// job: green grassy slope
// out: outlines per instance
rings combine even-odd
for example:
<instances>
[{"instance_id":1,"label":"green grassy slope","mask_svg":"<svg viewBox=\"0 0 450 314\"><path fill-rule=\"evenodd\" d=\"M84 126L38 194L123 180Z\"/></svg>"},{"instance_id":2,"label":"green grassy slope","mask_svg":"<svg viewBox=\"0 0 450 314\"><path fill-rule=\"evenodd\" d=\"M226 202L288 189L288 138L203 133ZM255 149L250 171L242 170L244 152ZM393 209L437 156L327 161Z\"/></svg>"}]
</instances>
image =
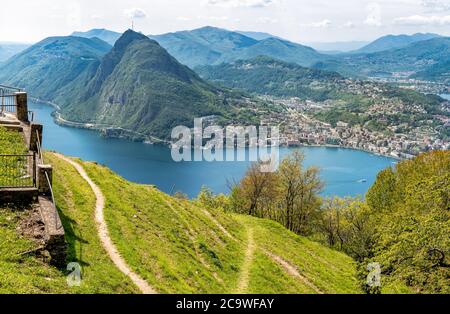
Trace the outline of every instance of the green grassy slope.
<instances>
[{"instance_id":1,"label":"green grassy slope","mask_svg":"<svg viewBox=\"0 0 450 314\"><path fill-rule=\"evenodd\" d=\"M111 238L130 267L161 293L359 293L355 275L355 266L350 257L293 234L275 222L224 212L220 210L207 210L192 201L176 199L165 194L150 186L131 183L120 177L107 168L93 163L82 163L88 174L101 189L106 199L104 212ZM71 165L51 154L46 154L46 158L54 167L54 186L58 208L65 228L69 247L69 256L67 262L77 262L82 266L83 280L80 287L68 287L65 281L67 272L47 265L32 256L20 254L36 247L35 243L17 234L17 225L26 212L0 208L0 293L135 293L139 292L126 277L117 270L103 249L97 234L94 215L95 198L89 187Z\"/></svg>"},{"instance_id":2,"label":"green grassy slope","mask_svg":"<svg viewBox=\"0 0 450 314\"><path fill-rule=\"evenodd\" d=\"M92 163L83 163L85 168L90 176L102 190L107 200L105 214L112 238L131 267L161 292L214 293L252 292L257 293L359 293L355 277L355 266L351 259L345 255L293 234L278 224L270 221L216 211L208 211L189 201L175 199L149 186L133 184L116 175L110 170ZM282 259L301 274L302 279L292 275L272 255ZM246 263L246 253L249 247L248 231L252 231L253 252ZM248 271L248 283L243 291L239 289L245 271Z\"/></svg>"},{"instance_id":3,"label":"green grassy slope","mask_svg":"<svg viewBox=\"0 0 450 314\"><path fill-rule=\"evenodd\" d=\"M66 239L69 245L69 253L67 262L78 262L82 268L82 285L78 287L69 287L66 282L67 271L57 269L43 262L31 255L22 253L38 248L38 244L18 234L17 227L21 219L27 216L29 212L19 209L14 210L0 206L0 293L139 293L138 289L132 284L130 280L119 271L109 259L101 244L97 234L94 216L95 197L86 182L80 177L74 169L50 155L46 155L46 160L52 163L54 167L54 186L57 204L66 233Z\"/></svg>"},{"instance_id":4,"label":"green grassy slope","mask_svg":"<svg viewBox=\"0 0 450 314\"><path fill-rule=\"evenodd\" d=\"M11 185L13 180L18 184L22 184L26 185L30 184L31 178L23 176L26 174L26 157L2 157L0 160L0 185L7 186ZM21 133L14 131L10 131L0 126L0 154L17 154L19 155L28 154L28 150L25 144L25 141ZM16 167L12 167L13 163L20 163L23 167L18 166Z\"/></svg>"},{"instance_id":5,"label":"green grassy slope","mask_svg":"<svg viewBox=\"0 0 450 314\"><path fill-rule=\"evenodd\" d=\"M19 132L9 131L3 127L0 127L0 154L23 154L27 153L27 150L23 136Z\"/></svg>"}]
</instances>

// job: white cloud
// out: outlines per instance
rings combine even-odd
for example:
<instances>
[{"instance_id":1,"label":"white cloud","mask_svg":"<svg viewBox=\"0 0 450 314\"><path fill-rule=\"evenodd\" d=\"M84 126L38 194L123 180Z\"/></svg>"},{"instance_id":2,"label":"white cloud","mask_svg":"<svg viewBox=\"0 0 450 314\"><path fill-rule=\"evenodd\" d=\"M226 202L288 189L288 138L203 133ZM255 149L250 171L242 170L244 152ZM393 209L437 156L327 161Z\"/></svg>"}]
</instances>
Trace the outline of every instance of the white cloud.
<instances>
[{"instance_id":1,"label":"white cloud","mask_svg":"<svg viewBox=\"0 0 450 314\"><path fill-rule=\"evenodd\" d=\"M368 15L364 22L364 24L368 25L369 26L373 26L378 27L382 25L381 18L381 6L377 3L369 3L366 9L368 11Z\"/></svg>"},{"instance_id":2,"label":"white cloud","mask_svg":"<svg viewBox=\"0 0 450 314\"><path fill-rule=\"evenodd\" d=\"M445 0L422 0L421 3L422 6L432 11L438 11L436 12L445 11L449 11L450 9L450 2Z\"/></svg>"},{"instance_id":3,"label":"white cloud","mask_svg":"<svg viewBox=\"0 0 450 314\"><path fill-rule=\"evenodd\" d=\"M188 21L193 20L191 18L184 16L181 16L177 17L177 20L182 21Z\"/></svg>"},{"instance_id":4,"label":"white cloud","mask_svg":"<svg viewBox=\"0 0 450 314\"><path fill-rule=\"evenodd\" d=\"M417 15L413 15L411 16L405 17L401 17L394 19L394 23L400 25L418 26L429 25L442 26L446 25L450 25L450 15L442 16L429 16Z\"/></svg>"},{"instance_id":5,"label":"white cloud","mask_svg":"<svg viewBox=\"0 0 450 314\"><path fill-rule=\"evenodd\" d=\"M77 29L81 27L82 23L82 19L81 8L80 4L75 2L67 5L67 10L68 14L66 16L66 22L68 26L74 28L72 29Z\"/></svg>"},{"instance_id":6,"label":"white cloud","mask_svg":"<svg viewBox=\"0 0 450 314\"><path fill-rule=\"evenodd\" d=\"M130 8L132 9L125 10L125 15L130 18L135 19L142 19L147 17L147 13L142 9L138 8Z\"/></svg>"},{"instance_id":7,"label":"white cloud","mask_svg":"<svg viewBox=\"0 0 450 314\"><path fill-rule=\"evenodd\" d=\"M229 20L229 17L227 16L208 16L207 19L214 21L225 21Z\"/></svg>"},{"instance_id":8,"label":"white cloud","mask_svg":"<svg viewBox=\"0 0 450 314\"><path fill-rule=\"evenodd\" d=\"M93 14L89 17L93 20L101 20L105 17L101 14Z\"/></svg>"},{"instance_id":9,"label":"white cloud","mask_svg":"<svg viewBox=\"0 0 450 314\"><path fill-rule=\"evenodd\" d=\"M344 26L344 27L349 28L354 28L356 26L353 22L349 21L345 23Z\"/></svg>"},{"instance_id":10,"label":"white cloud","mask_svg":"<svg viewBox=\"0 0 450 314\"><path fill-rule=\"evenodd\" d=\"M276 2L276 0L207 0L207 4L211 6L215 6L227 8L249 7L258 8L270 6Z\"/></svg>"},{"instance_id":11,"label":"white cloud","mask_svg":"<svg viewBox=\"0 0 450 314\"><path fill-rule=\"evenodd\" d=\"M273 24L278 23L278 19L275 19L267 17L260 17L257 19L257 23L264 24Z\"/></svg>"},{"instance_id":12,"label":"white cloud","mask_svg":"<svg viewBox=\"0 0 450 314\"><path fill-rule=\"evenodd\" d=\"M302 24L302 26L308 27L321 28L326 28L330 26L331 26L332 22L330 20L326 19L323 20L318 22L314 22L306 24Z\"/></svg>"}]
</instances>

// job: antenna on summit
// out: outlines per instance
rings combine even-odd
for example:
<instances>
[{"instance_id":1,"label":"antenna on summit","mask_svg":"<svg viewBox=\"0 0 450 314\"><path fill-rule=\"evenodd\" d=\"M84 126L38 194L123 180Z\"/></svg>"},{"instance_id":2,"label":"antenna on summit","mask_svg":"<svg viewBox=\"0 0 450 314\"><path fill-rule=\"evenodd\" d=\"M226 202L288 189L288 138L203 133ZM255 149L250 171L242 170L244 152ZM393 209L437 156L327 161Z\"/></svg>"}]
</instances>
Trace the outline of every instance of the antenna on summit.
<instances>
[{"instance_id":1,"label":"antenna on summit","mask_svg":"<svg viewBox=\"0 0 450 314\"><path fill-rule=\"evenodd\" d=\"M134 32L134 19L132 19L132 23L131 28Z\"/></svg>"}]
</instances>

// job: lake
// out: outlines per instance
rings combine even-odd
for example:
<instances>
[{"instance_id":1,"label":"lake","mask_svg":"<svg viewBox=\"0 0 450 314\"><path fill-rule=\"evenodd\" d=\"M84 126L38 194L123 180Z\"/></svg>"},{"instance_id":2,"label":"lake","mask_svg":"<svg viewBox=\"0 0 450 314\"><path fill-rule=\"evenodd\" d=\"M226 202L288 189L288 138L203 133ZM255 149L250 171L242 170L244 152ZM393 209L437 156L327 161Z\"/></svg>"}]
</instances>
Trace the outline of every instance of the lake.
<instances>
[{"instance_id":1,"label":"lake","mask_svg":"<svg viewBox=\"0 0 450 314\"><path fill-rule=\"evenodd\" d=\"M203 185L207 186L217 193L229 193L227 181L236 181L242 178L250 162L173 162L169 147L157 145L152 145L119 139L111 139L102 137L96 131L65 127L55 124L51 115L54 109L50 105L31 103L29 109L35 111L35 121L44 124L43 147L48 150L53 150L71 156L79 157L84 160L94 161L107 166L128 180L139 183L153 184L166 193L182 192L191 197L195 197ZM315 165L321 169L321 176L326 184L323 195L353 196L365 194L374 181L378 172L394 163L394 159L378 156L360 151L341 148L311 147L298 148L305 153L305 166ZM285 156L295 149L289 148L280 148L280 156Z\"/></svg>"}]
</instances>

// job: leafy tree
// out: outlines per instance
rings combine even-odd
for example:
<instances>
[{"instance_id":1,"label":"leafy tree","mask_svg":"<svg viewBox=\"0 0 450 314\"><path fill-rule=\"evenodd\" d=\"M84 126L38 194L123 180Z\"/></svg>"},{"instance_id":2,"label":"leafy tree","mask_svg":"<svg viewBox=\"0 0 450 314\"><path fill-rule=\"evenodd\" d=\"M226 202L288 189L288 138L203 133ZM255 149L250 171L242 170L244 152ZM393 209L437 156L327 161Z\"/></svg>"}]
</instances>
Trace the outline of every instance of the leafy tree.
<instances>
[{"instance_id":1,"label":"leafy tree","mask_svg":"<svg viewBox=\"0 0 450 314\"><path fill-rule=\"evenodd\" d=\"M319 177L319 169L312 167L304 169L302 164L305 157L299 152L295 152L282 161L278 170L274 173L260 172L260 164L255 163L251 165L243 179L233 188L230 196L232 207L235 211L259 217L271 219L281 223L287 228L294 232L304 235L311 234L313 229L313 225L318 216L321 202L319 194L323 187L323 184Z\"/></svg>"},{"instance_id":2,"label":"leafy tree","mask_svg":"<svg viewBox=\"0 0 450 314\"><path fill-rule=\"evenodd\" d=\"M295 152L282 161L278 171L281 189L280 193L281 199L281 206L283 213L283 221L285 226L292 231L301 234L309 234L311 231L311 223L317 216L321 201L318 195L323 188L323 184L319 177L319 171L316 167L311 167L304 170L302 164L305 156L299 152Z\"/></svg>"},{"instance_id":3,"label":"leafy tree","mask_svg":"<svg viewBox=\"0 0 450 314\"><path fill-rule=\"evenodd\" d=\"M244 177L232 193L234 208L239 212L243 212L249 215L264 217L271 216L267 212L269 207L275 202L278 194L278 179L276 173L266 172L260 172L260 163L253 163L247 171Z\"/></svg>"},{"instance_id":4,"label":"leafy tree","mask_svg":"<svg viewBox=\"0 0 450 314\"><path fill-rule=\"evenodd\" d=\"M373 261L381 263L385 282L400 281L413 288L416 292L431 293L449 293L450 265L449 257L450 239L450 151L436 151L429 153L423 154L412 160L400 162L390 174L385 173L379 177L367 195L369 205L374 212L377 222L377 231L379 238L374 251ZM386 197L390 197L389 203L381 201Z\"/></svg>"}]
</instances>

